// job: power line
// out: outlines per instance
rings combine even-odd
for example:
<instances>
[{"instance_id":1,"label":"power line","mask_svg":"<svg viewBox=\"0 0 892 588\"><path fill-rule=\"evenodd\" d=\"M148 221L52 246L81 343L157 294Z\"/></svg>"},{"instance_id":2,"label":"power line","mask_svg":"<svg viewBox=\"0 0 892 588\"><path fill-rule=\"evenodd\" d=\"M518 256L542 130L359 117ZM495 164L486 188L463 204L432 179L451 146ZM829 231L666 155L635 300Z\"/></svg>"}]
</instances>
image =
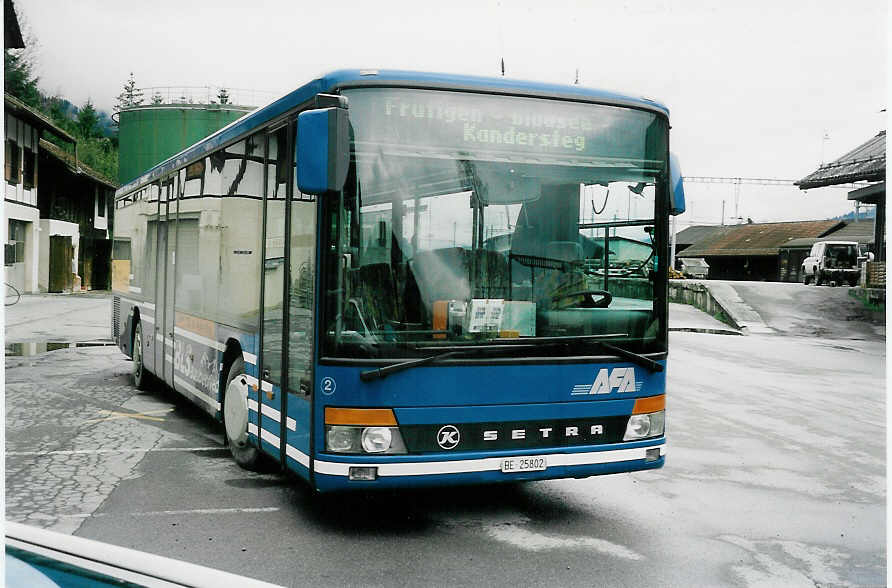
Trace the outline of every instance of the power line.
<instances>
[{"instance_id":1,"label":"power line","mask_svg":"<svg viewBox=\"0 0 892 588\"><path fill-rule=\"evenodd\" d=\"M767 178L730 177L710 176L683 176L684 183L715 183L732 184L735 186L734 191L734 218L739 218L740 186L744 184L757 185L795 186L795 180ZM842 184L827 187L851 189L860 188L870 184L866 182L856 182L858 183Z\"/></svg>"},{"instance_id":2,"label":"power line","mask_svg":"<svg viewBox=\"0 0 892 588\"><path fill-rule=\"evenodd\" d=\"M720 183L743 184L766 185L787 185L791 186L795 185L796 180L767 178L731 177L707 176L683 176L683 181L693 183ZM853 189L868 186L869 182L854 182L856 183L840 184L826 187Z\"/></svg>"}]
</instances>

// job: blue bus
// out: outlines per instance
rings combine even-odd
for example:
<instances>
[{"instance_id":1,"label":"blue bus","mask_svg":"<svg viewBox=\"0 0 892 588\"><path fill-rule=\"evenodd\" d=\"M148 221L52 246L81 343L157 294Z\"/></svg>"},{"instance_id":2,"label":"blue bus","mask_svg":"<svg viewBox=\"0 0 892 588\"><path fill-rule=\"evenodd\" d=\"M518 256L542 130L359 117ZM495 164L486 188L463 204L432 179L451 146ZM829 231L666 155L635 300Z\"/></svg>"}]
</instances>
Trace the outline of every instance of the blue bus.
<instances>
[{"instance_id":1,"label":"blue bus","mask_svg":"<svg viewBox=\"0 0 892 588\"><path fill-rule=\"evenodd\" d=\"M685 210L681 175L669 149L668 109L650 100L584 88L490 78L379 70L342 70L325 75L258 109L158 165L116 192L113 253L113 330L119 348L132 359L135 386L162 381L221 421L234 459L249 470L270 459L322 491L582 477L657 468L664 465L669 217Z\"/></svg>"}]
</instances>

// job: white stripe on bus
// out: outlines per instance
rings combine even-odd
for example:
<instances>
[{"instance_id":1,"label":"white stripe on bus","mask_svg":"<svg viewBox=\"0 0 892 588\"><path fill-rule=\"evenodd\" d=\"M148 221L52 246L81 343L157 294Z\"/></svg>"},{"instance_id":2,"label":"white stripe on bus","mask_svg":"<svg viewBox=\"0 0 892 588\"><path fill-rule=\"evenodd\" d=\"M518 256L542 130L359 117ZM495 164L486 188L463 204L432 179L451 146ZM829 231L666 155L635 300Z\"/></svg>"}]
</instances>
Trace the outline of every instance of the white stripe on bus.
<instances>
[{"instance_id":1,"label":"white stripe on bus","mask_svg":"<svg viewBox=\"0 0 892 588\"><path fill-rule=\"evenodd\" d=\"M272 391L273 387L273 384L264 380L262 381L261 382L261 390L264 391Z\"/></svg>"},{"instance_id":2,"label":"white stripe on bus","mask_svg":"<svg viewBox=\"0 0 892 588\"><path fill-rule=\"evenodd\" d=\"M217 410L221 410L221 404L215 399L200 391L187 381L176 375L174 375L174 380L175 386L180 386L206 404Z\"/></svg>"},{"instance_id":3,"label":"white stripe on bus","mask_svg":"<svg viewBox=\"0 0 892 588\"><path fill-rule=\"evenodd\" d=\"M225 344L221 343L180 327L174 326L174 334L185 337L209 347L213 348L219 351L225 351Z\"/></svg>"},{"instance_id":4,"label":"white stripe on bus","mask_svg":"<svg viewBox=\"0 0 892 588\"><path fill-rule=\"evenodd\" d=\"M262 403L261 408L261 413L277 422L281 422L281 414L279 410L277 410L270 406Z\"/></svg>"},{"instance_id":5,"label":"white stripe on bus","mask_svg":"<svg viewBox=\"0 0 892 588\"><path fill-rule=\"evenodd\" d=\"M278 448L280 445L280 441L279 437L265 429L261 428L260 433L261 439L264 440Z\"/></svg>"},{"instance_id":6,"label":"white stripe on bus","mask_svg":"<svg viewBox=\"0 0 892 588\"><path fill-rule=\"evenodd\" d=\"M128 290L131 292L139 294L140 292L141 294L141 288L136 286L128 286Z\"/></svg>"},{"instance_id":7,"label":"white stripe on bus","mask_svg":"<svg viewBox=\"0 0 892 588\"><path fill-rule=\"evenodd\" d=\"M257 356L253 354L246 352L243 351L242 355L243 355L244 362L252 365L256 365L257 363Z\"/></svg>"},{"instance_id":8,"label":"white stripe on bus","mask_svg":"<svg viewBox=\"0 0 892 588\"><path fill-rule=\"evenodd\" d=\"M281 422L281 412L278 410L268 405L258 405L258 401L248 398L247 403L248 409L254 413L258 412L258 406L261 413L266 416L277 422ZM296 421L288 416L286 419L286 424L287 428L293 431L296 431Z\"/></svg>"},{"instance_id":9,"label":"white stripe on bus","mask_svg":"<svg viewBox=\"0 0 892 588\"><path fill-rule=\"evenodd\" d=\"M350 466L372 466L377 467L379 477L469 473L500 470L503 457L493 457L480 459L422 462L372 463L343 463L315 460L313 469L318 473L341 476L348 476ZM665 455L665 444L662 445L619 450L576 453L537 454L546 457L548 467L590 465L644 459L648 449L659 448L661 456Z\"/></svg>"},{"instance_id":10,"label":"white stripe on bus","mask_svg":"<svg viewBox=\"0 0 892 588\"><path fill-rule=\"evenodd\" d=\"M257 435L257 425L253 423L248 423L248 430L249 434Z\"/></svg>"},{"instance_id":11,"label":"white stripe on bus","mask_svg":"<svg viewBox=\"0 0 892 588\"><path fill-rule=\"evenodd\" d=\"M286 455L290 457L305 467L309 468L309 456L292 446L286 443Z\"/></svg>"},{"instance_id":12,"label":"white stripe on bus","mask_svg":"<svg viewBox=\"0 0 892 588\"><path fill-rule=\"evenodd\" d=\"M154 317L151 317L147 315L143 315L141 313L140 318L141 322L151 323L153 326L155 323Z\"/></svg>"},{"instance_id":13,"label":"white stripe on bus","mask_svg":"<svg viewBox=\"0 0 892 588\"><path fill-rule=\"evenodd\" d=\"M258 386L257 385L257 380L256 378L252 376L247 374L243 374L242 378L243 377L248 385L254 387Z\"/></svg>"}]
</instances>

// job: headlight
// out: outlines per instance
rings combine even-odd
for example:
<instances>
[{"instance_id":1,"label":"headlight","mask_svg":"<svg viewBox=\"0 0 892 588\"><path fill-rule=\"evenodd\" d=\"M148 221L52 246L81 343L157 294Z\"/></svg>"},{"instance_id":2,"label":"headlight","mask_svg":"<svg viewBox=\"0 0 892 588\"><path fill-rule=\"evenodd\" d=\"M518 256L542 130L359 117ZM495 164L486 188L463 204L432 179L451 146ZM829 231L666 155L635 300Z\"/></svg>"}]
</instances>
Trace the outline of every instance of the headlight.
<instances>
[{"instance_id":1,"label":"headlight","mask_svg":"<svg viewBox=\"0 0 892 588\"><path fill-rule=\"evenodd\" d=\"M369 453L381 453L390 449L392 441L392 429L385 427L368 427L362 430L361 439L362 448Z\"/></svg>"},{"instance_id":2,"label":"headlight","mask_svg":"<svg viewBox=\"0 0 892 588\"><path fill-rule=\"evenodd\" d=\"M631 441L654 437L658 437L664 434L665 428L665 411L660 411L646 414L635 414L630 417L623 440L626 441Z\"/></svg>"},{"instance_id":3,"label":"headlight","mask_svg":"<svg viewBox=\"0 0 892 588\"><path fill-rule=\"evenodd\" d=\"M360 453L401 454L408 453L399 431L399 427L387 427L373 426L369 427L338 425L326 425L326 451L337 453L349 453L356 454Z\"/></svg>"},{"instance_id":4,"label":"headlight","mask_svg":"<svg viewBox=\"0 0 892 588\"><path fill-rule=\"evenodd\" d=\"M357 452L359 447L358 440L360 429L356 427L344 426L328 426L326 434L326 450L341 453L350 453Z\"/></svg>"}]
</instances>

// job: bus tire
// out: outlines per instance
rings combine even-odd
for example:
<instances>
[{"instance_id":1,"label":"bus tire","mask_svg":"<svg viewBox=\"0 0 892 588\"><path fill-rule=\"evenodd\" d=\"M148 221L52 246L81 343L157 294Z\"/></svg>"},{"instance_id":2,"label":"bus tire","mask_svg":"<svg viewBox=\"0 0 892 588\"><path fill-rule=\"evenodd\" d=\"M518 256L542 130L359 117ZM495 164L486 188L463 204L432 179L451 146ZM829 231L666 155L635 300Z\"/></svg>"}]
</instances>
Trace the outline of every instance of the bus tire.
<instances>
[{"instance_id":1,"label":"bus tire","mask_svg":"<svg viewBox=\"0 0 892 588\"><path fill-rule=\"evenodd\" d=\"M249 415L248 406L248 396L249 386L245 376L245 365L242 357L237 357L230 366L225 385L223 409L223 416L226 439L234 460L240 466L245 469L254 470L258 468L260 460L260 450L249 443L248 430Z\"/></svg>"},{"instance_id":2,"label":"bus tire","mask_svg":"<svg viewBox=\"0 0 892 588\"><path fill-rule=\"evenodd\" d=\"M146 371L143 360L142 331L141 322L137 321L135 325L131 351L132 355L133 365L132 371L134 386L139 390L147 390L150 382L150 374Z\"/></svg>"}]
</instances>

